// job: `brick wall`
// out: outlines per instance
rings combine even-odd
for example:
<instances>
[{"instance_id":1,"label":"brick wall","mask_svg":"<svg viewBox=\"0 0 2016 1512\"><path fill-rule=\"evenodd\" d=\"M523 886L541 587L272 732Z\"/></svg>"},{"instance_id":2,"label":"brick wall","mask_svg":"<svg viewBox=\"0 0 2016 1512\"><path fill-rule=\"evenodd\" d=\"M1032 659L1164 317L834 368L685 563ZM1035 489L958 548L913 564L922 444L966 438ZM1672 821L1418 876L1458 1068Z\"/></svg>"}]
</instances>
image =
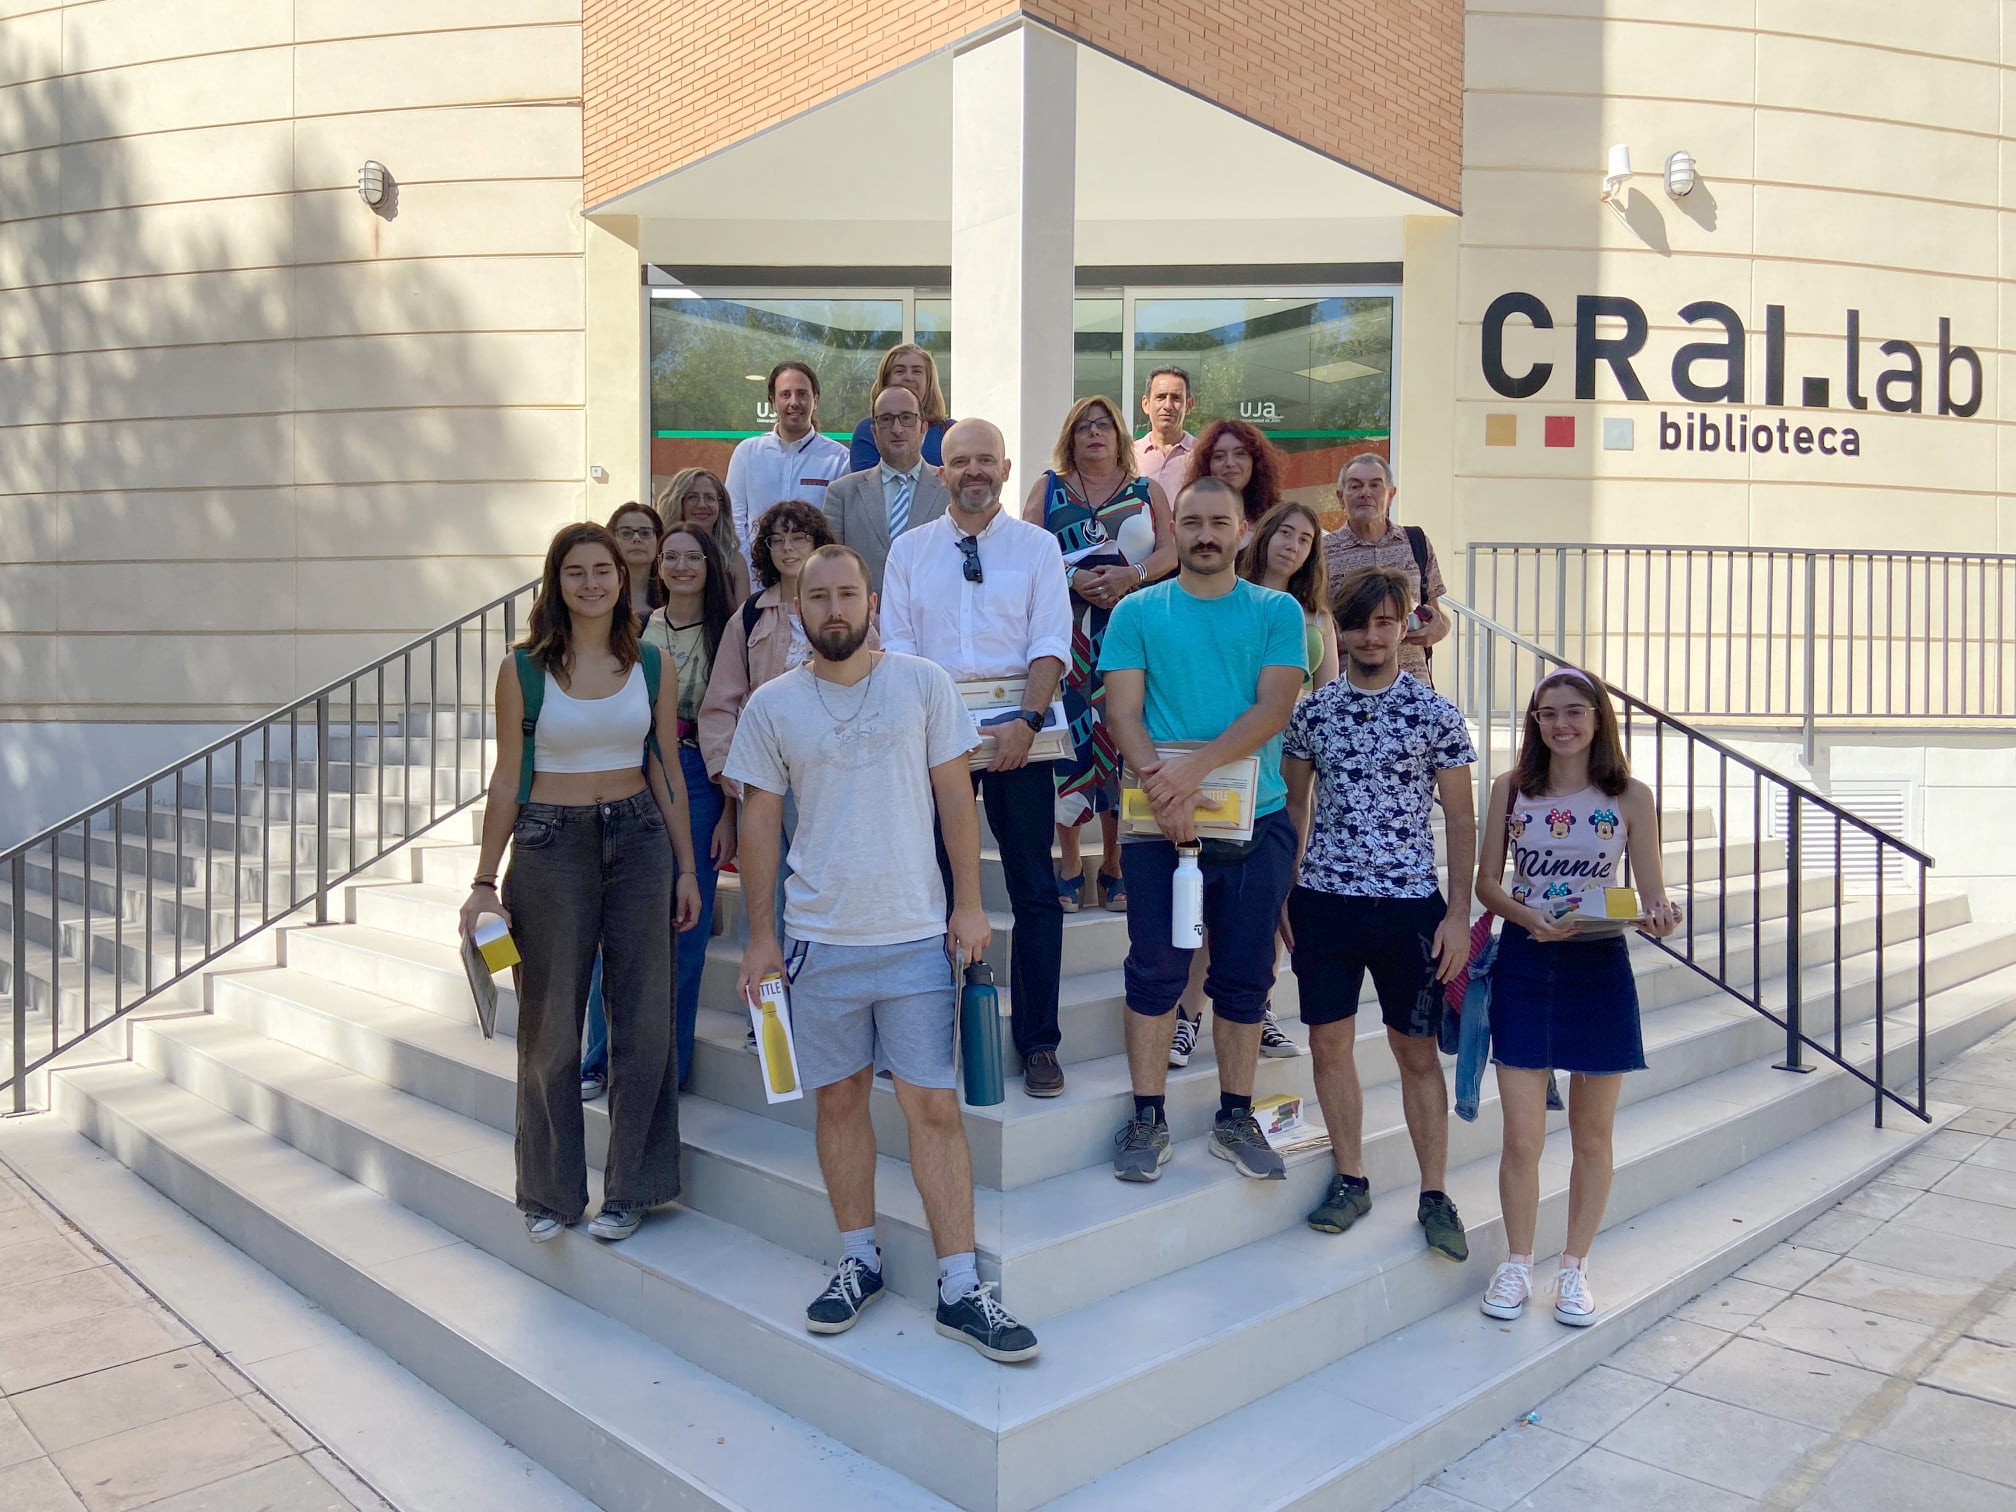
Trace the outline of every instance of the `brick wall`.
<instances>
[{"instance_id":1,"label":"brick wall","mask_svg":"<svg viewBox=\"0 0 2016 1512\"><path fill-rule=\"evenodd\" d=\"M584 5L585 203L597 203L815 106L1005 17L1023 12L1279 132L1448 207L1459 203L1462 125L1463 7L1460 0L843 0L588 0Z\"/></svg>"}]
</instances>

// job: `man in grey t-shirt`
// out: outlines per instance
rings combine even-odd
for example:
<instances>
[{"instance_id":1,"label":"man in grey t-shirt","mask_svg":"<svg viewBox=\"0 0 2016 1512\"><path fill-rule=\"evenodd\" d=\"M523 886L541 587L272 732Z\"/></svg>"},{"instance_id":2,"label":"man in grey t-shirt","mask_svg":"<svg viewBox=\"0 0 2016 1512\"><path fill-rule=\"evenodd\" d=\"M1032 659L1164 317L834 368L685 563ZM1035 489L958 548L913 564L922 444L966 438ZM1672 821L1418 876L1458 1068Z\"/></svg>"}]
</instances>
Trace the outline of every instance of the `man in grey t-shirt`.
<instances>
[{"instance_id":1,"label":"man in grey t-shirt","mask_svg":"<svg viewBox=\"0 0 2016 1512\"><path fill-rule=\"evenodd\" d=\"M949 673L921 658L866 649L875 603L864 562L850 547L828 546L813 553L800 575L799 604L813 658L755 691L743 712L723 771L743 787L739 863L751 930L738 985L752 999L766 973L783 972L791 981L791 1025L802 1079L815 1090L817 1149L845 1252L833 1279L806 1312L813 1333L844 1333L883 1291L874 1191L876 1148L869 1104L877 1062L890 1073L907 1124L911 1165L940 1262L935 1330L1001 1362L1024 1361L1037 1355L1036 1336L1011 1316L976 1274L971 1169L954 1072L955 965L978 961L992 934L980 897L978 825L967 761L978 735ZM798 810L782 924L793 945L787 965L773 909L784 795L795 793ZM954 896L949 925L933 836L936 818L951 862Z\"/></svg>"}]
</instances>

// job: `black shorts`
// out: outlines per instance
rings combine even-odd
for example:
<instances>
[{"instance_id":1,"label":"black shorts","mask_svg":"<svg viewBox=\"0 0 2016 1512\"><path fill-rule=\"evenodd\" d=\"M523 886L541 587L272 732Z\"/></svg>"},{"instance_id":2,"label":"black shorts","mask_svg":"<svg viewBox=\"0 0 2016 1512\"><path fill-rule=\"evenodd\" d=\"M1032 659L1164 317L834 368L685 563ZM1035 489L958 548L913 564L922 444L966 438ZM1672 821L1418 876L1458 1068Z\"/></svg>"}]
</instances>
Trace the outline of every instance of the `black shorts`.
<instances>
[{"instance_id":1,"label":"black shorts","mask_svg":"<svg viewBox=\"0 0 2016 1512\"><path fill-rule=\"evenodd\" d=\"M1290 956L1299 991L1301 1020L1310 1026L1334 1023L1356 1016L1366 971L1370 972L1387 1027L1413 1038L1434 1038L1439 1031L1444 1002L1442 985L1435 980L1434 936L1446 913L1446 904L1439 891L1425 898L1397 899L1336 895L1297 885L1288 897L1287 912L1295 944Z\"/></svg>"}]
</instances>

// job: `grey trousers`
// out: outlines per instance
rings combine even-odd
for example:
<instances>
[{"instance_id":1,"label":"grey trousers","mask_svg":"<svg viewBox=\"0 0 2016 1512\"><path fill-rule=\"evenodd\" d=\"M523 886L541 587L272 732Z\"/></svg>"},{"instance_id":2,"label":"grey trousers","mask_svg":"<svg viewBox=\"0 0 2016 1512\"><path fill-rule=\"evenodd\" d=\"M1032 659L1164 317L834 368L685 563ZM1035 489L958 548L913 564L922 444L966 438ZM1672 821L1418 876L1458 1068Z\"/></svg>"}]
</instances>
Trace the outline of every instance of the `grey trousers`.
<instances>
[{"instance_id":1,"label":"grey trousers","mask_svg":"<svg viewBox=\"0 0 2016 1512\"><path fill-rule=\"evenodd\" d=\"M515 824L503 898L520 952L516 1154L518 1207L524 1212L572 1223L585 1214L588 1198L579 1071L584 1009L598 947L603 959L603 992L609 1027L608 1140L603 1211L643 1210L679 1195L678 1071L674 1043L673 849L659 808L648 791L616 802L588 806L524 805Z\"/></svg>"}]
</instances>

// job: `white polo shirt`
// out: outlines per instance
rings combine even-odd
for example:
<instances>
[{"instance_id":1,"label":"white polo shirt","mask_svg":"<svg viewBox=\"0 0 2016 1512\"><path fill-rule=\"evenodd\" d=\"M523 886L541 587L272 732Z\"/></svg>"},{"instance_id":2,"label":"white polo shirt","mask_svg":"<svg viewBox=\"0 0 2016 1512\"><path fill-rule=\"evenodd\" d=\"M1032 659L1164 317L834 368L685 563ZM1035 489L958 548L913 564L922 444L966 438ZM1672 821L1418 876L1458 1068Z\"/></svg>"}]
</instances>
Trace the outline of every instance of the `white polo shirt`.
<instances>
[{"instance_id":1,"label":"white polo shirt","mask_svg":"<svg viewBox=\"0 0 2016 1512\"><path fill-rule=\"evenodd\" d=\"M942 666L958 681L1025 676L1031 663L1048 655L1070 665L1072 631L1068 587L1061 554L1054 534L1001 509L977 537L982 582L967 581L960 541L964 535L950 512L895 539L888 555L881 604L880 630L884 649L921 656Z\"/></svg>"}]
</instances>

